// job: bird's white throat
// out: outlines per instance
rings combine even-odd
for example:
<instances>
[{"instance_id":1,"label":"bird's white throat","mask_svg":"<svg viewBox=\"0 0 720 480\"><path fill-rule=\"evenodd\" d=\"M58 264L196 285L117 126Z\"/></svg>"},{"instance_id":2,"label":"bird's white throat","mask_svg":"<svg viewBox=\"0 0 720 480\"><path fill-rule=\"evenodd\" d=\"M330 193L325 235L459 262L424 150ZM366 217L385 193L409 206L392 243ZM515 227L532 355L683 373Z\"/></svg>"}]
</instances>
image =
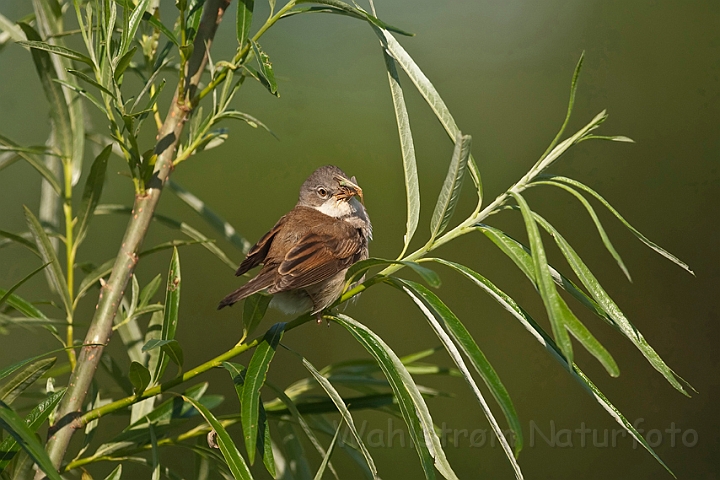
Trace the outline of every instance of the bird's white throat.
<instances>
[{"instance_id":1,"label":"bird's white throat","mask_svg":"<svg viewBox=\"0 0 720 480\"><path fill-rule=\"evenodd\" d=\"M320 206L315 208L322 213L331 217L340 218L352 215L359 211L358 207L362 207L362 206L357 199L353 197L348 200L339 200L334 197L332 197Z\"/></svg>"}]
</instances>

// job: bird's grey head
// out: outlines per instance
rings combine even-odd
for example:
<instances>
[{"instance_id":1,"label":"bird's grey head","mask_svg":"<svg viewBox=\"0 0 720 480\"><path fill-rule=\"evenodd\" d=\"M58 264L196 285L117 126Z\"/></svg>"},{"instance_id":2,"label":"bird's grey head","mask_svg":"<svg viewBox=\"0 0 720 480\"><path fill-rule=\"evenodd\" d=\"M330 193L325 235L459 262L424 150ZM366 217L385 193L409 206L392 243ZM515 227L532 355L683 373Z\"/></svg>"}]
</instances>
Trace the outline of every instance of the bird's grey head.
<instances>
[{"instance_id":1,"label":"bird's grey head","mask_svg":"<svg viewBox=\"0 0 720 480\"><path fill-rule=\"evenodd\" d=\"M354 177L350 178L338 167L330 165L326 165L315 170L302 185L297 205L319 209L324 206L324 209L330 209L341 208L343 204L348 204L357 195L362 202L362 189L358 186Z\"/></svg>"}]
</instances>

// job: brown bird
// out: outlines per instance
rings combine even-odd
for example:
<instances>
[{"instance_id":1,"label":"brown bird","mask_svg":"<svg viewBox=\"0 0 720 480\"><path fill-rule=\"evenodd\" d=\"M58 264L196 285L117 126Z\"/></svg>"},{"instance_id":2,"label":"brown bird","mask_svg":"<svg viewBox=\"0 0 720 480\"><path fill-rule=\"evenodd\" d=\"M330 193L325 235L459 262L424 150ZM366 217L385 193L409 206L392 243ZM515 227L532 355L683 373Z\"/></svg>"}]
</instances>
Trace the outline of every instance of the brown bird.
<instances>
[{"instance_id":1,"label":"brown bird","mask_svg":"<svg viewBox=\"0 0 720 480\"><path fill-rule=\"evenodd\" d=\"M264 265L258 274L247 283L224 298L218 305L218 310L260 291L275 295L269 305L289 314L312 313L321 323L321 312L332 304L342 293L346 271L353 264L368 257L368 243L372 236L372 226L362 202L363 194L354 177L350 178L338 167L327 165L319 168L303 183L296 206L279 220L250 250L236 272L236 276L240 276L256 266Z\"/></svg>"}]
</instances>

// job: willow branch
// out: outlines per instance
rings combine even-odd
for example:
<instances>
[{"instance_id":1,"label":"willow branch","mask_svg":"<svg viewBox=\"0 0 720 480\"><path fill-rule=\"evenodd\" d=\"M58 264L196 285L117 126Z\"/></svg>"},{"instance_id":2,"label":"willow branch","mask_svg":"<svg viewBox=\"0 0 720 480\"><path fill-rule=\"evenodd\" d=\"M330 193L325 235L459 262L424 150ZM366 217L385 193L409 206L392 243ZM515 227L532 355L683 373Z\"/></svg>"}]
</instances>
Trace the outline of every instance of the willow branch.
<instances>
[{"instance_id":1,"label":"willow branch","mask_svg":"<svg viewBox=\"0 0 720 480\"><path fill-rule=\"evenodd\" d=\"M194 45L193 54L187 63L184 85L179 85L167 116L158 135L155 150L157 157L153 175L142 194L136 194L132 217L129 222L109 280L101 289L98 303L84 343L98 345L85 347L81 350L76 366L70 378L67 392L57 414L58 421L53 425L47 447L48 453L56 468L60 467L72 435L78 426L75 420L81 415L81 409L101 357L104 346L109 342L112 332L113 321L124 292L137 264L139 252L161 194L163 186L170 176L179 139L191 111L186 100L194 95L207 61L207 51L230 0L207 0ZM184 97L180 97L178 92L184 92Z\"/></svg>"}]
</instances>

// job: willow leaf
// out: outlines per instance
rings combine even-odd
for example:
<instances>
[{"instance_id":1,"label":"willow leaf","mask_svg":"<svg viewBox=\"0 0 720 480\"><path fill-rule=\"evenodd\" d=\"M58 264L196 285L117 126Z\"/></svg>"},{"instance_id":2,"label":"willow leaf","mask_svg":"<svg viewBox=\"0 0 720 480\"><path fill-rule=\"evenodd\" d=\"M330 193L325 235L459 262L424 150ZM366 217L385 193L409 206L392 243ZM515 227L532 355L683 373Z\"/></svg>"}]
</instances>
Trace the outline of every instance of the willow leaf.
<instances>
[{"instance_id":1,"label":"willow leaf","mask_svg":"<svg viewBox=\"0 0 720 480\"><path fill-rule=\"evenodd\" d=\"M24 212L30 231L34 238L43 262L50 264L50 268L46 270L48 273L54 288L60 295L68 315L72 313L72 304L67 286L66 280L56 253L48 237L39 221L26 205L24 208Z\"/></svg>"},{"instance_id":2,"label":"willow leaf","mask_svg":"<svg viewBox=\"0 0 720 480\"><path fill-rule=\"evenodd\" d=\"M329 463L330 458L334 450L336 443L338 437L341 430L342 424L339 424L337 429L333 437L325 455L314 477L314 480L321 480L327 467Z\"/></svg>"},{"instance_id":3,"label":"willow leaf","mask_svg":"<svg viewBox=\"0 0 720 480\"><path fill-rule=\"evenodd\" d=\"M380 31L382 35L381 39L387 46L387 50L403 69L432 110L451 139L455 141L458 137L460 130L442 98L434 86L408 53L397 41L392 34L385 29ZM468 161L468 169L476 187L480 203L482 200L482 184L480 174L474 159L470 154Z\"/></svg>"},{"instance_id":4,"label":"willow leaf","mask_svg":"<svg viewBox=\"0 0 720 480\"><path fill-rule=\"evenodd\" d=\"M278 97L277 83L275 79L273 68L268 55L263 51L258 43L251 39L251 44L261 70L260 71L262 77L266 80L270 93Z\"/></svg>"},{"instance_id":5,"label":"willow leaf","mask_svg":"<svg viewBox=\"0 0 720 480\"><path fill-rule=\"evenodd\" d=\"M689 397L689 395L671 369L648 343L637 329L627 318L603 288L587 266L575 251L556 229L544 219L538 215L536 219L540 225L552 235L558 246L578 278L595 300L612 318L619 329L640 351L655 369L662 374L671 385L679 391Z\"/></svg>"},{"instance_id":6,"label":"willow leaf","mask_svg":"<svg viewBox=\"0 0 720 480\"><path fill-rule=\"evenodd\" d=\"M471 136L458 134L449 168L434 210L431 221L431 240L434 239L445 230L453 214L459 198L470 153L471 143Z\"/></svg>"},{"instance_id":7,"label":"willow leaf","mask_svg":"<svg viewBox=\"0 0 720 480\"><path fill-rule=\"evenodd\" d=\"M598 193L594 190L582 183L566 177L558 176L550 176L551 179L572 185L585 191L593 196L598 200L626 226L639 240L662 256L671 261L693 275L694 273L685 262L653 242L635 228L608 202Z\"/></svg>"},{"instance_id":8,"label":"willow leaf","mask_svg":"<svg viewBox=\"0 0 720 480\"><path fill-rule=\"evenodd\" d=\"M35 50L39 50L58 55L87 64L89 66L93 66L93 60L81 53L71 49L37 40L29 40L27 41L19 41L18 44Z\"/></svg>"},{"instance_id":9,"label":"willow leaf","mask_svg":"<svg viewBox=\"0 0 720 480\"><path fill-rule=\"evenodd\" d=\"M236 480L250 480L253 478L245 462L231 438L222 424L206 407L196 400L190 397L182 396L186 401L194 406L217 434L217 439L218 445L230 469L233 476Z\"/></svg>"},{"instance_id":10,"label":"willow leaf","mask_svg":"<svg viewBox=\"0 0 720 480\"><path fill-rule=\"evenodd\" d=\"M216 231L222 235L228 241L244 253L247 253L252 245L249 241L239 235L233 226L214 211L207 204L173 180L170 180L167 185L172 192L181 200L196 212Z\"/></svg>"},{"instance_id":11,"label":"willow leaf","mask_svg":"<svg viewBox=\"0 0 720 480\"><path fill-rule=\"evenodd\" d=\"M276 479L276 468L272 445L272 441L269 428L269 424L265 410L261 401L259 401L259 414L258 418L259 426L259 434L257 438L257 449L263 458L263 462L269 474ZM230 373L240 405L242 405L242 394L245 382L245 376L247 369L242 365L229 362L223 362L222 366Z\"/></svg>"},{"instance_id":12,"label":"willow leaf","mask_svg":"<svg viewBox=\"0 0 720 480\"><path fill-rule=\"evenodd\" d=\"M241 415L244 438L250 464L254 463L257 440L260 396L260 390L265 382L268 369L284 331L286 323L277 323L267 331L262 342L258 345L248 365L243 388L241 404Z\"/></svg>"},{"instance_id":13,"label":"willow leaf","mask_svg":"<svg viewBox=\"0 0 720 480\"><path fill-rule=\"evenodd\" d=\"M675 476L642 436L636 429L575 364L569 364L560 349L530 315L509 296L480 274L466 267L450 262L444 263L452 267L488 294L519 321L534 338L545 347L548 352L570 372L573 377L611 416L618 424L622 427L652 455L671 475Z\"/></svg>"},{"instance_id":14,"label":"willow leaf","mask_svg":"<svg viewBox=\"0 0 720 480\"><path fill-rule=\"evenodd\" d=\"M181 278L179 254L176 247L174 247L168 274L163 322L161 333L160 340L173 340L176 332L178 320L180 298L181 286ZM153 382L160 380L167 366L168 359L166 355L166 351L161 349L158 362L152 376Z\"/></svg>"},{"instance_id":15,"label":"willow leaf","mask_svg":"<svg viewBox=\"0 0 720 480\"><path fill-rule=\"evenodd\" d=\"M236 34L239 47L244 47L249 37L249 33L252 21L254 5L254 0L239 0L236 21Z\"/></svg>"},{"instance_id":16,"label":"willow leaf","mask_svg":"<svg viewBox=\"0 0 720 480\"><path fill-rule=\"evenodd\" d=\"M151 382L151 374L145 366L135 361L132 361L129 370L128 377L134 388L136 395L141 395Z\"/></svg>"},{"instance_id":17,"label":"willow leaf","mask_svg":"<svg viewBox=\"0 0 720 480\"><path fill-rule=\"evenodd\" d=\"M375 358L391 386L398 400L398 404L420 458L426 478L430 479L435 478L434 466L447 479L458 479L449 463L433 426L433 422L426 404L417 386L404 365L397 356L382 339L368 328L355 320L343 314L330 317L349 331L358 342Z\"/></svg>"},{"instance_id":18,"label":"willow leaf","mask_svg":"<svg viewBox=\"0 0 720 480\"><path fill-rule=\"evenodd\" d=\"M403 265L409 267L413 270L427 283L432 287L437 288L441 285L441 280L438 274L431 269L424 266L416 262L409 261L389 260L378 258L368 258L352 265L348 270L346 274L347 281L352 282L358 279L366 271L376 266L393 265Z\"/></svg>"},{"instance_id":19,"label":"willow leaf","mask_svg":"<svg viewBox=\"0 0 720 480\"><path fill-rule=\"evenodd\" d=\"M124 55L129 49L130 44L134 38L150 0L139 0L139 1L132 11L128 21L127 30L124 29L121 45L119 51L120 55ZM124 5L126 10L131 3L128 2Z\"/></svg>"},{"instance_id":20,"label":"willow leaf","mask_svg":"<svg viewBox=\"0 0 720 480\"><path fill-rule=\"evenodd\" d=\"M420 207L420 193L414 144L402 87L399 78L395 61L388 53L384 45L383 54L385 62L399 135L405 182L407 205L407 219L403 250L398 258L403 256L409 245L416 230L419 221Z\"/></svg>"},{"instance_id":21,"label":"willow leaf","mask_svg":"<svg viewBox=\"0 0 720 480\"><path fill-rule=\"evenodd\" d=\"M225 264L234 270L237 270L237 266L217 245L196 229L185 222L181 222L166 216L158 214L154 214L153 219L166 226L180 231L184 234L200 243ZM124 205L100 204L96 209L95 213L99 215L106 214L121 214L132 215L132 208Z\"/></svg>"},{"instance_id":22,"label":"willow leaf","mask_svg":"<svg viewBox=\"0 0 720 480\"><path fill-rule=\"evenodd\" d=\"M63 397L66 389L62 388L57 391L49 394L46 398L31 410L24 420L28 427L32 432L36 432L43 424ZM13 436L9 436L0 445L0 473L4 470L19 451L21 447Z\"/></svg>"},{"instance_id":23,"label":"willow leaf","mask_svg":"<svg viewBox=\"0 0 720 480\"><path fill-rule=\"evenodd\" d=\"M377 478L377 469L373 460L363 441L361 436L358 432L351 414L347 406L338 392L328 379L319 372L307 359L303 358L302 361L304 366L323 389L332 401L350 430L357 443L358 446L365 459L366 463L372 474L373 478ZM328 449L330 451L332 447Z\"/></svg>"},{"instance_id":24,"label":"willow leaf","mask_svg":"<svg viewBox=\"0 0 720 480\"><path fill-rule=\"evenodd\" d=\"M112 150L112 144L106 146L98 155L95 159L92 165L85 185L78 217L78 231L76 239L76 243L80 243L84 238L87 232L87 228L101 197L104 184L108 160Z\"/></svg>"},{"instance_id":25,"label":"willow leaf","mask_svg":"<svg viewBox=\"0 0 720 480\"><path fill-rule=\"evenodd\" d=\"M38 466L47 476L51 480L62 480L45 450L36 438L35 433L26 423L23 419L16 414L11 408L4 403L0 401L0 427L6 430L27 453Z\"/></svg>"},{"instance_id":26,"label":"willow leaf","mask_svg":"<svg viewBox=\"0 0 720 480\"><path fill-rule=\"evenodd\" d=\"M573 188L560 182L538 180L530 184L533 185L548 185L560 188L570 193L578 199L585 208L595 225L605 247L616 261L623 272L630 282L632 282L632 280L628 270L619 254L614 247L609 237L604 229L600 220L593 208L591 204L587 201L583 195Z\"/></svg>"},{"instance_id":27,"label":"willow leaf","mask_svg":"<svg viewBox=\"0 0 720 480\"><path fill-rule=\"evenodd\" d=\"M517 192L511 193L519 205L525 224L531 249L534 268L534 277L537 283L537 287L543 301L552 328L553 334L569 364L573 363L573 354L571 341L565 326L566 321L573 316L558 293L553 282L539 230L531 211L524 198Z\"/></svg>"},{"instance_id":28,"label":"willow leaf","mask_svg":"<svg viewBox=\"0 0 720 480\"><path fill-rule=\"evenodd\" d=\"M523 441L521 426L508 392L487 359L463 324L437 296L421 285L414 282L391 278L390 283L408 295L420 309L441 341L448 353L455 363L473 392L513 468L516 478L522 479L523 475L516 459L522 449ZM460 354L457 345L470 360L476 370L480 374L503 411L516 437L514 451L510 446L499 425ZM449 331L449 336L445 329Z\"/></svg>"},{"instance_id":29,"label":"willow leaf","mask_svg":"<svg viewBox=\"0 0 720 480\"><path fill-rule=\"evenodd\" d=\"M51 358L39 360L30 364L0 387L0 401L9 405L24 391L29 387L54 365L56 358Z\"/></svg>"},{"instance_id":30,"label":"willow leaf","mask_svg":"<svg viewBox=\"0 0 720 480\"><path fill-rule=\"evenodd\" d=\"M36 274L45 269L50 263L45 263L45 264L37 268L14 285L0 296L0 307L10 298L14 291L18 289L19 287L30 279Z\"/></svg>"},{"instance_id":31,"label":"willow leaf","mask_svg":"<svg viewBox=\"0 0 720 480\"><path fill-rule=\"evenodd\" d=\"M413 36L413 34L396 27L390 25L361 9L354 7L347 3L339 0L298 0L295 4L314 3L322 5L322 7L316 7L315 11L319 12L340 14L366 21L378 28L391 31L406 36ZM302 10L297 13L313 12L313 6L308 10ZM290 11L289 14L294 14L296 11Z\"/></svg>"},{"instance_id":32,"label":"willow leaf","mask_svg":"<svg viewBox=\"0 0 720 480\"><path fill-rule=\"evenodd\" d=\"M573 75L571 83L570 95L567 109L566 116L560 129L549 146L543 154L541 158L544 158L555 146L564 132L570 119L574 104L577 88L577 84L584 59L584 51L583 51L576 65Z\"/></svg>"},{"instance_id":33,"label":"willow leaf","mask_svg":"<svg viewBox=\"0 0 720 480\"><path fill-rule=\"evenodd\" d=\"M0 145L16 151L17 155L25 160L40 173L43 178L49 183L55 192L59 195L63 191L56 176L36 154L25 151L21 147L11 140L1 135L0 136Z\"/></svg>"},{"instance_id":34,"label":"willow leaf","mask_svg":"<svg viewBox=\"0 0 720 480\"><path fill-rule=\"evenodd\" d=\"M312 429L301 413L300 409L303 405L297 406L286 394L283 390L268 382L267 386L277 394L281 403L284 404L287 410L284 415L290 414L301 428L312 444L320 456L324 458L327 452L320 442ZM339 477L332 463L328 463L328 467L336 479L339 480ZM318 413L325 413L324 411L320 412L315 412L311 410L303 409L303 413L307 413L311 414ZM335 404L331 404L328 411L332 411L336 410ZM309 478L309 475L302 478Z\"/></svg>"},{"instance_id":35,"label":"willow leaf","mask_svg":"<svg viewBox=\"0 0 720 480\"><path fill-rule=\"evenodd\" d=\"M9 232L0 229L0 237L4 237L10 241L17 243L27 248L35 254L35 255L40 256L39 252L35 244L22 236Z\"/></svg>"},{"instance_id":36,"label":"willow leaf","mask_svg":"<svg viewBox=\"0 0 720 480\"><path fill-rule=\"evenodd\" d=\"M272 296L257 293L245 298L243 306L243 337L246 338L253 333L255 329L263 318L272 299Z\"/></svg>"}]
</instances>

